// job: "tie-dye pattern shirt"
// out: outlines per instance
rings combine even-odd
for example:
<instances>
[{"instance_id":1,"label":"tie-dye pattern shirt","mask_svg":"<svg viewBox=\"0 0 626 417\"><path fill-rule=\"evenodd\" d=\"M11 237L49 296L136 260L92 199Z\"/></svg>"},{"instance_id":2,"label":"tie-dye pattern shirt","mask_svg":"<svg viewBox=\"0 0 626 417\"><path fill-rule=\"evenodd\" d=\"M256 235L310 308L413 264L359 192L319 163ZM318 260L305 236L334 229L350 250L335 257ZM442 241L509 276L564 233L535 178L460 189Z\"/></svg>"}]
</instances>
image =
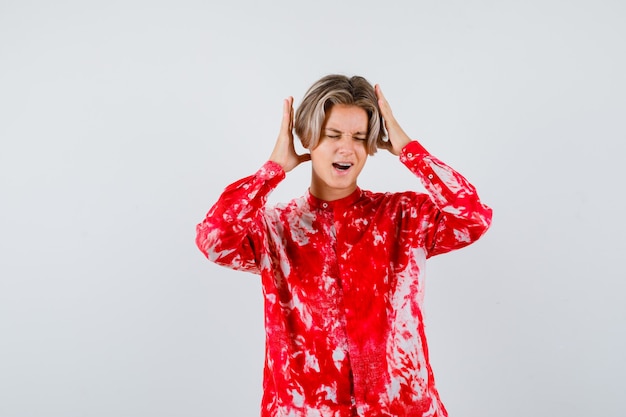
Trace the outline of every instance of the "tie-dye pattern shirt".
<instances>
[{"instance_id":1,"label":"tie-dye pattern shirt","mask_svg":"<svg viewBox=\"0 0 626 417\"><path fill-rule=\"evenodd\" d=\"M309 193L288 203L266 207L267 197L286 175L278 164L268 161L255 174L229 185L197 228L197 245L210 260L227 267L260 274L264 296L266 347L261 416L265 417L448 416L434 384L422 318L425 261L428 257L463 247L477 240L487 229L491 221L491 209L481 203L473 186L461 175L425 151L415 140L402 149L400 160L421 180L428 192L377 193L359 189L341 200L322 201Z\"/></svg>"}]
</instances>

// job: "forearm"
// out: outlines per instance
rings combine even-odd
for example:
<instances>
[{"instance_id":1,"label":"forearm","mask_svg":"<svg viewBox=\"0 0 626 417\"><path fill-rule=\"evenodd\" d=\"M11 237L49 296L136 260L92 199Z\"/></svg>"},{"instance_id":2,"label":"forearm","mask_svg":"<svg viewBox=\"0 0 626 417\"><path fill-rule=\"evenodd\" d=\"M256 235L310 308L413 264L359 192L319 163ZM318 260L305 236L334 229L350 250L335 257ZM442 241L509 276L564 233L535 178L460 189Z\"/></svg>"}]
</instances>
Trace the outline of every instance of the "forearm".
<instances>
[{"instance_id":1,"label":"forearm","mask_svg":"<svg viewBox=\"0 0 626 417\"><path fill-rule=\"evenodd\" d=\"M262 214L268 197L271 192L285 176L284 170L276 163L268 161L253 175L242 179L228 186L207 214L203 221L197 225L196 244L208 259L219 264L237 269L249 270L254 271L259 246L254 244L255 240L262 241L263 229L261 225Z\"/></svg>"},{"instance_id":2,"label":"forearm","mask_svg":"<svg viewBox=\"0 0 626 417\"><path fill-rule=\"evenodd\" d=\"M400 160L420 179L430 196L439 213L433 221L437 223L431 237L435 253L440 253L464 246L476 240L485 233L490 225L492 217L492 209L482 203L474 186L462 175L430 154L418 142L414 141L404 147L400 155Z\"/></svg>"}]
</instances>

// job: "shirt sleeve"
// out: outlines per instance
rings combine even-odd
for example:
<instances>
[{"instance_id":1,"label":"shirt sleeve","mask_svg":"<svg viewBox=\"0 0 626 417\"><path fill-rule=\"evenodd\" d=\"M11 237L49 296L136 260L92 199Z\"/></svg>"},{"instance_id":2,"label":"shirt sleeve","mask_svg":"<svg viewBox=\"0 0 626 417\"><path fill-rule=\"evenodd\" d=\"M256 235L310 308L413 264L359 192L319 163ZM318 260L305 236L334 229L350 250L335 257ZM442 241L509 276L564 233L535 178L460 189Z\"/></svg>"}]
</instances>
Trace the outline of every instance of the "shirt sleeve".
<instances>
[{"instance_id":1,"label":"shirt sleeve","mask_svg":"<svg viewBox=\"0 0 626 417\"><path fill-rule=\"evenodd\" d=\"M481 202L474 186L467 181L463 176L430 154L416 141L412 141L404 147L400 154L400 159L423 183L430 196L435 208L432 212L430 221L425 232L425 241L428 257L466 246L480 238L489 228L492 218L492 209Z\"/></svg>"},{"instance_id":2,"label":"shirt sleeve","mask_svg":"<svg viewBox=\"0 0 626 417\"><path fill-rule=\"evenodd\" d=\"M207 214L203 221L196 226L196 244L208 259L220 265L229 267L233 269L259 273L258 261L264 241L263 213L268 196L285 177L285 173L281 166L269 160L253 175L242 179L228 186Z\"/></svg>"}]
</instances>

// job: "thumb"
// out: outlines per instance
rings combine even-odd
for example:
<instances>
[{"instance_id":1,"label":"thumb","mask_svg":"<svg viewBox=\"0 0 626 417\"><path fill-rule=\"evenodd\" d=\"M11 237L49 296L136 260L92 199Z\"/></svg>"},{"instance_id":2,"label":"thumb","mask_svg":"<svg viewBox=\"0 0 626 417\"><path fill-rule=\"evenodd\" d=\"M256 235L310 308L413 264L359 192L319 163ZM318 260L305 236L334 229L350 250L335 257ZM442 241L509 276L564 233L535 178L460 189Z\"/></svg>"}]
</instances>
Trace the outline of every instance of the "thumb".
<instances>
[{"instance_id":1,"label":"thumb","mask_svg":"<svg viewBox=\"0 0 626 417\"><path fill-rule=\"evenodd\" d=\"M299 163L304 163L302 162L310 161L311 159L311 157L310 153L304 153L306 154L298 155Z\"/></svg>"}]
</instances>

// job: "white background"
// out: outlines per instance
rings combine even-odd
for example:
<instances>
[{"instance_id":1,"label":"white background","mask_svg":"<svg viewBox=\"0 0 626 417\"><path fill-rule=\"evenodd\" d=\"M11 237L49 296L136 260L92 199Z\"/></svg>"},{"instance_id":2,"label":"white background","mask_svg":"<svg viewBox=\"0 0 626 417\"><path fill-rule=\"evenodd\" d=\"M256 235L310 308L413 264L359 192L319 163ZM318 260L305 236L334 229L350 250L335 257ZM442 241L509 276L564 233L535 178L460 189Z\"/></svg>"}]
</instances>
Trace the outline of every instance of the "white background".
<instances>
[{"instance_id":1,"label":"white background","mask_svg":"<svg viewBox=\"0 0 626 417\"><path fill-rule=\"evenodd\" d=\"M269 157L280 123L282 99L293 94L298 105L308 85L327 73L359 74L381 85L403 127L437 156L468 177L494 211L494 225L484 238L469 248L429 261L426 315L432 362L441 396L452 416L623 416L626 356L624 157L626 134L626 3L620 0L430 1L273 1L55 1L1 0L0 15L0 417L258 416L264 343L261 292L258 277L211 265L194 246L195 227L227 184L254 171ZM369 160L359 184L364 189L397 191L422 187L390 153L381 152ZM275 201L300 196L308 185L309 165L294 170L271 197Z\"/></svg>"}]
</instances>

